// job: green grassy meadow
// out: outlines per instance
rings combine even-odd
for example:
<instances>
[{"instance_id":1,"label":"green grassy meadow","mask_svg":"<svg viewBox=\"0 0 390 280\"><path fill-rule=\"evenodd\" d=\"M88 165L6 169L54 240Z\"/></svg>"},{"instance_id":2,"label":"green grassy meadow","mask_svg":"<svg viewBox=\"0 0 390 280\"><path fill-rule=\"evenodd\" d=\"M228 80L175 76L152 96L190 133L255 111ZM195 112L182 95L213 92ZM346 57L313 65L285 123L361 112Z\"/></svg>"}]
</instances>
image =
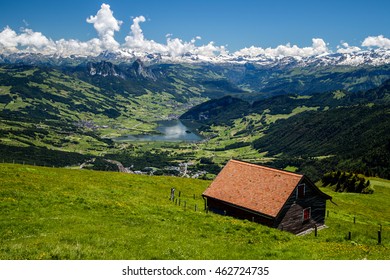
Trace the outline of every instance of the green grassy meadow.
<instances>
[{"instance_id":1,"label":"green grassy meadow","mask_svg":"<svg viewBox=\"0 0 390 280\"><path fill-rule=\"evenodd\" d=\"M297 236L250 222L205 212L203 200L200 195L209 185L211 181L158 176L133 175L121 173L53 168L11 164L0 164L0 259L134 259L138 260L151 259L337 259L390 259L390 181L373 178L369 178L375 190L374 194L368 195L345 193L335 193L326 188L322 190L333 196L333 201L338 205L328 202L329 217L325 220L328 228L319 231L316 238L313 233L302 236ZM176 196L180 190L180 204L168 200L171 187L176 188ZM382 227L382 244L377 244L377 233L380 223ZM352 234L352 240L346 239L350 230Z\"/></svg>"}]
</instances>

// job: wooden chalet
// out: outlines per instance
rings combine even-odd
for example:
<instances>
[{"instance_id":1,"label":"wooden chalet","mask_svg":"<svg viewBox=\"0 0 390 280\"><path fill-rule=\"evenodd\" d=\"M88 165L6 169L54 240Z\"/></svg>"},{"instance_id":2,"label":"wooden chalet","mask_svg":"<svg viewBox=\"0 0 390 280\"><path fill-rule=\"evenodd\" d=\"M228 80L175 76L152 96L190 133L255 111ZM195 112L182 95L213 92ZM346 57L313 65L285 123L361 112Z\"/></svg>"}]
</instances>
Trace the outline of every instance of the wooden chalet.
<instances>
[{"instance_id":1,"label":"wooden chalet","mask_svg":"<svg viewBox=\"0 0 390 280\"><path fill-rule=\"evenodd\" d=\"M324 225L325 219L326 200L331 199L331 197L320 190L306 176L272 168L234 160L230 160L207 189L202 194L205 199L209 210L218 213L233 216L239 218L246 219L272 227L291 232L297 234L314 227Z\"/></svg>"}]
</instances>

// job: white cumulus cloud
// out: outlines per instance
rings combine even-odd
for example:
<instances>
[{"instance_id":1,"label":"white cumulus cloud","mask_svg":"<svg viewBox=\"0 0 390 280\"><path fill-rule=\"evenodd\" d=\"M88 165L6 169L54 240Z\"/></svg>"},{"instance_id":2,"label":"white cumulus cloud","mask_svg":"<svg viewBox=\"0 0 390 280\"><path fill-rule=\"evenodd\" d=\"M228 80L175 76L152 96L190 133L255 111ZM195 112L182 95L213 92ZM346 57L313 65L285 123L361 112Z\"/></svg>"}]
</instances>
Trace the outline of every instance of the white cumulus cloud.
<instances>
[{"instance_id":1,"label":"white cumulus cloud","mask_svg":"<svg viewBox=\"0 0 390 280\"><path fill-rule=\"evenodd\" d=\"M17 50L16 47L18 46L18 42L17 38L18 36L16 32L9 27L8 26L4 28L2 32L0 32L0 45L3 49L13 51Z\"/></svg>"},{"instance_id":2,"label":"white cumulus cloud","mask_svg":"<svg viewBox=\"0 0 390 280\"><path fill-rule=\"evenodd\" d=\"M44 48L53 44L54 43L50 40L40 32L34 32L33 30L29 29L24 29L22 33L18 37L18 43L22 46L29 46L34 47L40 49Z\"/></svg>"},{"instance_id":3,"label":"white cumulus cloud","mask_svg":"<svg viewBox=\"0 0 390 280\"><path fill-rule=\"evenodd\" d=\"M363 47L377 47L386 49L390 49L390 39L386 38L382 35L378 35L380 36L370 36L366 38L365 39L362 44Z\"/></svg>"},{"instance_id":4,"label":"white cumulus cloud","mask_svg":"<svg viewBox=\"0 0 390 280\"><path fill-rule=\"evenodd\" d=\"M118 48L120 44L114 39L114 35L115 31L119 31L122 21L118 20L114 17L109 5L107 4L101 4L101 8L95 16L90 16L86 21L94 25L95 30L97 31L103 47L108 50L113 50Z\"/></svg>"},{"instance_id":5,"label":"white cumulus cloud","mask_svg":"<svg viewBox=\"0 0 390 280\"><path fill-rule=\"evenodd\" d=\"M55 48L53 41L49 39L40 32L35 32L30 29L22 29L21 33L18 34L8 26L3 29L0 33L0 49L10 52L16 52L21 49L27 51L35 52L42 51L46 51Z\"/></svg>"},{"instance_id":6,"label":"white cumulus cloud","mask_svg":"<svg viewBox=\"0 0 390 280\"><path fill-rule=\"evenodd\" d=\"M200 58L213 58L219 55L228 55L228 50L223 46L218 46L212 41L205 44L200 44L201 38L199 35L188 41L176 38L171 34L166 34L166 41L162 43L146 38L141 27L142 23L147 22L143 15L133 18L129 33L125 38L124 42L121 43L115 40L115 33L120 31L123 22L115 18L113 12L108 4L102 4L96 14L86 18L86 22L93 25L97 33L96 37L88 41L82 41L75 39L62 39L55 41L47 37L41 33L28 28L27 22L25 22L25 27L16 32L8 26L0 30L0 53L30 52L34 53L55 54L65 57L72 55L91 56L95 56L106 50L111 51L115 51L120 50L128 52L153 53L158 53L166 56L175 57L185 56L189 53L196 55ZM249 58L253 58L261 56L268 58L275 58L292 57L301 58L331 53L326 42L320 38L313 38L311 46L305 47L290 44L280 45L274 48L264 48L255 46L244 48L233 53L232 56L244 56ZM372 47L390 49L390 39L386 38L383 35L366 37L361 46L363 48L370 48ZM361 51L361 47L351 46L347 43L342 43L341 46L337 46L337 53L349 53Z\"/></svg>"},{"instance_id":7,"label":"white cumulus cloud","mask_svg":"<svg viewBox=\"0 0 390 280\"><path fill-rule=\"evenodd\" d=\"M62 39L55 41L49 39L40 32L34 32L33 30L25 28L19 34L7 26L0 34L0 50L8 53L24 51L28 51L33 53L58 54L65 57L72 55L82 55L86 56L91 55L97 55L105 50L113 51L119 48L120 44L115 40L114 35L115 31L119 31L122 23L114 17L109 5L105 4L102 4L100 9L95 16L91 16L85 20L89 23L93 24L99 38L94 38L85 42L73 39L68 40Z\"/></svg>"},{"instance_id":8,"label":"white cumulus cloud","mask_svg":"<svg viewBox=\"0 0 390 280\"><path fill-rule=\"evenodd\" d=\"M130 28L131 31L129 35L125 37L125 40L124 47L136 51L143 52L141 51L152 52L163 52L165 47L161 45L152 40L145 40L144 35L140 25L141 22L145 22L146 20L144 16L138 16L133 19L133 23Z\"/></svg>"},{"instance_id":9,"label":"white cumulus cloud","mask_svg":"<svg viewBox=\"0 0 390 280\"><path fill-rule=\"evenodd\" d=\"M301 48L296 45L291 46L289 43L285 45L280 45L275 48L268 48L264 49L259 47L252 46L252 47L242 49L236 52L235 51L235 55L241 56L254 57L262 55L269 57L279 57L279 58L291 56L294 57L306 57L323 54L329 52L327 45L323 39L319 38L312 38L312 47L303 47Z\"/></svg>"},{"instance_id":10,"label":"white cumulus cloud","mask_svg":"<svg viewBox=\"0 0 390 280\"><path fill-rule=\"evenodd\" d=\"M166 34L166 43L164 44L158 43L153 40L145 39L140 23L147 21L144 16L139 16L133 19L133 23L130 28L130 33L125 39L124 47L130 50L138 52L159 53L170 56L175 57L184 55L190 53L207 56L214 56L220 53L225 51L224 47L215 46L213 42L208 43L207 45L197 46L195 45L196 41L201 39L201 37L197 36L189 42L184 41L178 38L172 38L172 34Z\"/></svg>"},{"instance_id":11,"label":"white cumulus cloud","mask_svg":"<svg viewBox=\"0 0 390 280\"><path fill-rule=\"evenodd\" d=\"M54 53L64 57L67 57L71 55L91 56L95 56L105 50L102 47L102 42L98 38L94 38L86 42L84 42L77 40L71 39L69 40L61 39L55 42L56 49Z\"/></svg>"},{"instance_id":12,"label":"white cumulus cloud","mask_svg":"<svg viewBox=\"0 0 390 280\"><path fill-rule=\"evenodd\" d=\"M356 46L349 46L349 44L345 42L341 44L343 45L341 46L337 46L337 53L345 54L352 53L356 52L361 51L361 48L360 48Z\"/></svg>"}]
</instances>

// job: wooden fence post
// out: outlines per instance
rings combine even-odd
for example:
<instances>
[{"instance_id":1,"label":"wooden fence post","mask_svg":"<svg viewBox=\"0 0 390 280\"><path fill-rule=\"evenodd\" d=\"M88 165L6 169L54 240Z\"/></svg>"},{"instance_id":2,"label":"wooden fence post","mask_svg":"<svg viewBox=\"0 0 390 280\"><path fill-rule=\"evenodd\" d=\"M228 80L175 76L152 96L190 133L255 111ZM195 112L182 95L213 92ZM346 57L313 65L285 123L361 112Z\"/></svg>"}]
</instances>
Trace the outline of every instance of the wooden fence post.
<instances>
[{"instance_id":1,"label":"wooden fence post","mask_svg":"<svg viewBox=\"0 0 390 280\"><path fill-rule=\"evenodd\" d=\"M353 221L355 225L356 223L356 217L354 215Z\"/></svg>"},{"instance_id":2,"label":"wooden fence post","mask_svg":"<svg viewBox=\"0 0 390 280\"><path fill-rule=\"evenodd\" d=\"M378 244L381 244L382 239L381 232L382 231L378 230Z\"/></svg>"},{"instance_id":3,"label":"wooden fence post","mask_svg":"<svg viewBox=\"0 0 390 280\"><path fill-rule=\"evenodd\" d=\"M315 224L314 228L315 236L316 238L318 234L318 228L316 224Z\"/></svg>"},{"instance_id":4,"label":"wooden fence post","mask_svg":"<svg viewBox=\"0 0 390 280\"><path fill-rule=\"evenodd\" d=\"M348 240L351 240L352 235L350 231L348 233Z\"/></svg>"}]
</instances>

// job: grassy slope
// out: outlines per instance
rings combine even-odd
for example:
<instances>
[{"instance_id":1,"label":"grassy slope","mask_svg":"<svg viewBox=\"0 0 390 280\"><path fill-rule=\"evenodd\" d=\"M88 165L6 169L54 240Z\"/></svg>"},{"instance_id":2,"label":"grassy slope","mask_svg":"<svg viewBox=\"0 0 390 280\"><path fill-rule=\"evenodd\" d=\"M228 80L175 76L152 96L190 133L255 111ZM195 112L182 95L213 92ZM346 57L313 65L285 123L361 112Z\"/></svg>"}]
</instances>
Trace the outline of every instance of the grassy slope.
<instances>
[{"instance_id":1,"label":"grassy slope","mask_svg":"<svg viewBox=\"0 0 390 280\"><path fill-rule=\"evenodd\" d=\"M376 192L372 195L340 194L332 193L334 200L338 205L328 204L330 215L327 221L328 229L320 231L317 238L312 234L300 237L250 222L193 210L196 203L201 210L203 203L200 195L210 182L190 179L183 179L171 177L152 177L117 173L47 168L20 165L0 164L0 259L365 259L390 259L390 208L388 202L390 195L390 182L371 179ZM171 186L181 191L182 203L178 206L168 200ZM383 245L376 245L376 233L380 222L383 226ZM348 231L352 231L353 240L349 241L345 238ZM357 223L353 225L353 216L356 216ZM186 200L186 209L182 206Z\"/></svg>"},{"instance_id":2,"label":"grassy slope","mask_svg":"<svg viewBox=\"0 0 390 280\"><path fill-rule=\"evenodd\" d=\"M184 81L177 79L181 86L180 90L175 89L176 83L172 81L167 89L167 80L164 85L159 85L154 91L146 89L148 84L144 84L145 89L130 93L122 91L114 92L97 86L77 78L75 75L67 74L51 68L7 65L0 65L0 156L7 162L27 162L31 164L35 162L39 165L56 165L54 156L46 156L45 149L56 150L52 153L68 152L80 154L79 158L100 156L117 151L117 147L107 138L114 138L123 135L149 133L155 129L157 120L166 119L171 113L180 114L184 112L188 107L208 99L201 96L202 86L194 87L195 83L188 78ZM84 161L70 160L58 166L78 164ZM175 99L174 93L182 95L185 101L180 102ZM22 151L31 146L30 152ZM142 85L142 78L138 83ZM170 93L164 91L171 89Z\"/></svg>"},{"instance_id":3,"label":"grassy slope","mask_svg":"<svg viewBox=\"0 0 390 280\"><path fill-rule=\"evenodd\" d=\"M17 123L0 120L0 131L8 126L6 130L7 137L0 137L0 142L10 139L17 143L26 140L37 146L50 146L50 144L38 141L32 137L21 139L13 134L12 129L18 129L18 125L29 126L41 123L50 124L46 119L53 119L58 121L46 130L51 134L45 138L52 140L61 139L61 134L56 131L58 124L72 124L87 120L94 123L97 127L95 133L103 137L116 137L121 135L134 134L153 131L156 126L155 121L168 118L171 113L180 114L185 112L190 104L197 104L205 101L209 98L202 96L203 88L191 79L168 81L163 79L164 85L155 82L153 89L149 90L147 81L134 78L126 84L135 83L142 86L129 93L123 87L114 91L109 87L110 83L103 78L96 77L96 79L107 83L107 88L99 87L78 78L74 75L67 74L53 68L7 65L0 65L0 118L17 122ZM77 135L83 144L76 147L64 145L60 148L71 152L76 148L84 151L93 146L81 133ZM177 101L176 95L181 96L181 101ZM180 89L175 88L180 84ZM121 78L119 82L125 82ZM166 92L168 86L170 91Z\"/></svg>"}]
</instances>

